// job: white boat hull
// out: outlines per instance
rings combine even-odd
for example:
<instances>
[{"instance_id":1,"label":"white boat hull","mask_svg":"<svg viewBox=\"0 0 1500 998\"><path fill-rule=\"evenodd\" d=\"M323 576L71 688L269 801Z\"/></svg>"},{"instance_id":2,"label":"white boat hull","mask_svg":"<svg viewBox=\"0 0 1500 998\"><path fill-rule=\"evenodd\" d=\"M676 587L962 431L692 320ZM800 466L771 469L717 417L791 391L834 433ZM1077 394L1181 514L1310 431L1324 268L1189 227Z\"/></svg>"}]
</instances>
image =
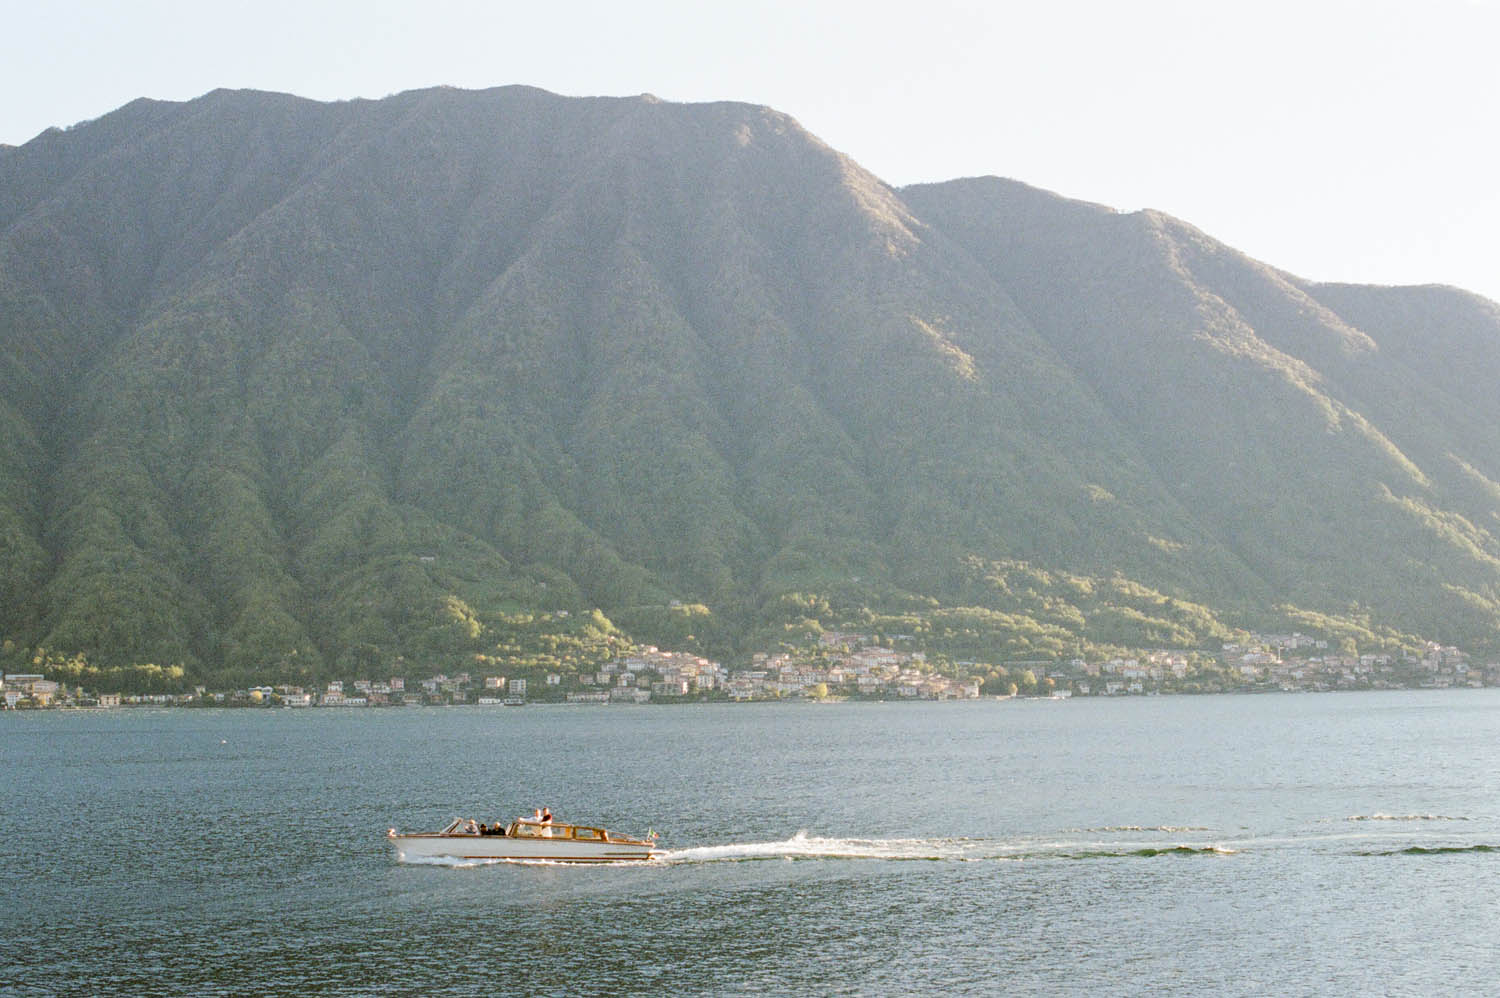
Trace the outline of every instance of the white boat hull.
<instances>
[{"instance_id":1,"label":"white boat hull","mask_svg":"<svg viewBox=\"0 0 1500 998\"><path fill-rule=\"evenodd\" d=\"M499 859L566 862L614 862L650 859L653 854L652 843L640 841L589 841L544 837L524 838L508 836L421 834L394 834L389 836L402 862L418 859L445 858L463 860Z\"/></svg>"}]
</instances>

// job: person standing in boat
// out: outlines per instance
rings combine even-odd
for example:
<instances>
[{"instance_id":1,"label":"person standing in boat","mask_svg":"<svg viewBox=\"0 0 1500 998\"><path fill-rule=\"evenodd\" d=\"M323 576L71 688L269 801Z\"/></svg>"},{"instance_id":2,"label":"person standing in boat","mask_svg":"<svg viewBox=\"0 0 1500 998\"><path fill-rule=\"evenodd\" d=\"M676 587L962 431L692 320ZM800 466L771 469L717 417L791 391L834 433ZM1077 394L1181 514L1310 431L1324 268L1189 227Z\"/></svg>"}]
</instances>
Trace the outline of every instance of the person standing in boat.
<instances>
[{"instance_id":1,"label":"person standing in boat","mask_svg":"<svg viewBox=\"0 0 1500 998\"><path fill-rule=\"evenodd\" d=\"M550 824L553 820L553 816L549 808L543 807L539 820L544 824Z\"/></svg>"}]
</instances>

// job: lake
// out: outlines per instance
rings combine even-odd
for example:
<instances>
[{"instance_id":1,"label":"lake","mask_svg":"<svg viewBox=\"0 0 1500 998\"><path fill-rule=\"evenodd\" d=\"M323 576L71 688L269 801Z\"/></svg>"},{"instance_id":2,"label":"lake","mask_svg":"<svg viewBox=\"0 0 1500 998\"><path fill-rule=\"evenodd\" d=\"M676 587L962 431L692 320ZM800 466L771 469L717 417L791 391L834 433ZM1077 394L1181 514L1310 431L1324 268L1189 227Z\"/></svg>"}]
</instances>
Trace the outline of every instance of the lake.
<instances>
[{"instance_id":1,"label":"lake","mask_svg":"<svg viewBox=\"0 0 1500 998\"><path fill-rule=\"evenodd\" d=\"M1493 992L1500 977L1500 806L1500 690L993 702L266 710L143 710L0 714L0 992L8 995L703 994L1411 994ZM506 820L545 804L563 819L662 836L662 858L633 865L397 864L384 830L434 830L455 816Z\"/></svg>"}]
</instances>

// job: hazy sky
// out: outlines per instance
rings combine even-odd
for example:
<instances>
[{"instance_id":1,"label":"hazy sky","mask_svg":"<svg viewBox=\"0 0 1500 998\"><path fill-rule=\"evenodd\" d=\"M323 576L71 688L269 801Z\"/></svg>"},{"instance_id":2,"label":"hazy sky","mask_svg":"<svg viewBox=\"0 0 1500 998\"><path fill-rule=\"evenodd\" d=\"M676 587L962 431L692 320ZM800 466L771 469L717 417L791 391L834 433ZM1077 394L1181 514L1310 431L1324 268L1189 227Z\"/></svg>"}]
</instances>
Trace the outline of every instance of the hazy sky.
<instances>
[{"instance_id":1,"label":"hazy sky","mask_svg":"<svg viewBox=\"0 0 1500 998\"><path fill-rule=\"evenodd\" d=\"M218 87L251 87L325 99L373 97L441 83L470 88L522 82L568 95L651 93L673 101L735 100L774 106L893 185L992 173L1122 209L1159 208L1266 262L1315 280L1456 284L1500 300L1495 240L1500 230L1500 0L1195 0L1094 0L869 2L662 0L599 3L348 0L122 0L115 2L0 0L0 143L21 144L46 127L94 118L138 96L184 101Z\"/></svg>"}]
</instances>

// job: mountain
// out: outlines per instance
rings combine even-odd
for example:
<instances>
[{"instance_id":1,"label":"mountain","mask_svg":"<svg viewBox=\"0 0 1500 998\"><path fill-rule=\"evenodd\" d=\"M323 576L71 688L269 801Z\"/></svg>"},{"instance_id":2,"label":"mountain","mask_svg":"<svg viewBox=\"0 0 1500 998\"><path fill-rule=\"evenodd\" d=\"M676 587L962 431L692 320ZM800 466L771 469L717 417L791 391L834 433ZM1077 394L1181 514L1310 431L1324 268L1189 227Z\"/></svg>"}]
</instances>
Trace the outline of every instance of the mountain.
<instances>
[{"instance_id":1,"label":"mountain","mask_svg":"<svg viewBox=\"0 0 1500 998\"><path fill-rule=\"evenodd\" d=\"M1053 657L1093 644L1191 644L1225 637L1234 626L1297 627L1372 646L1431 638L1489 648L1500 638L1499 309L1457 289L1319 286L1271 269L1157 212L1122 214L991 177L894 190L775 111L741 104L671 105L650 98L572 99L514 86L480 93L440 89L330 105L267 93L219 91L185 104L137 101L97 120L0 150L0 618L7 656L86 674L174 665L200 676L302 678L395 670L404 662L586 664L631 637L740 652L824 626L856 625L909 634L953 655Z\"/></svg>"}]
</instances>

